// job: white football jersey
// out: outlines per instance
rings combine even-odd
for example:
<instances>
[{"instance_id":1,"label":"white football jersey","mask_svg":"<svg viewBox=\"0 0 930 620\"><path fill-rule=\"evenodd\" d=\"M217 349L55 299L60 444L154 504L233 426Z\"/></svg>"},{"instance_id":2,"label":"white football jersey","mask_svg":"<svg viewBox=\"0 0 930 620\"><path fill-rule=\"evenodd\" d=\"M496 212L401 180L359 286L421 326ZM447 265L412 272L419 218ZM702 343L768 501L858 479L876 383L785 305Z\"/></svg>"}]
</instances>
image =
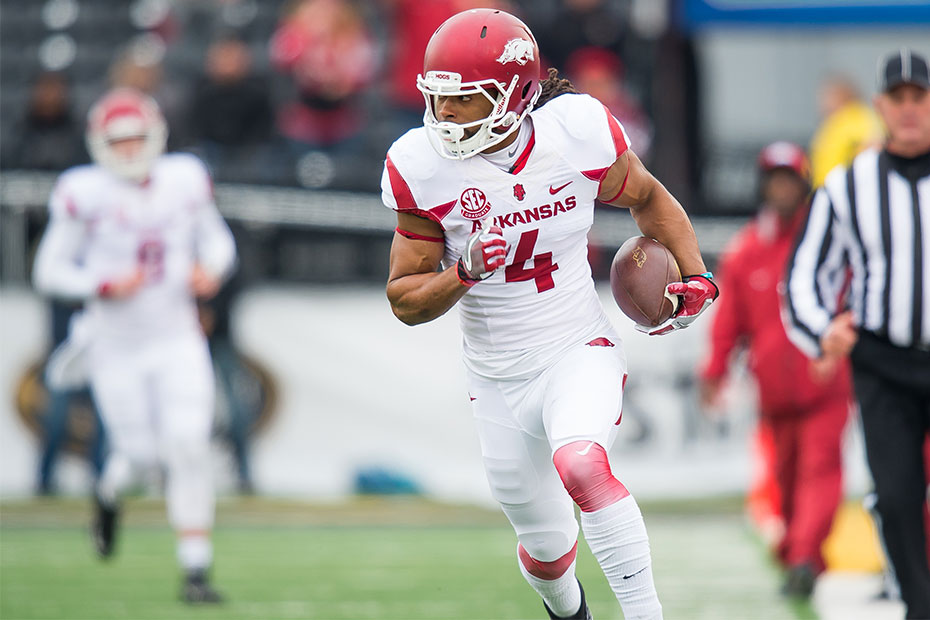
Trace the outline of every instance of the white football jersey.
<instances>
[{"instance_id":1,"label":"white football jersey","mask_svg":"<svg viewBox=\"0 0 930 620\"><path fill-rule=\"evenodd\" d=\"M505 267L471 288L459 302L466 365L477 374L493 378L522 378L536 372L581 338L600 336L610 326L596 294L588 260L587 234L593 222L594 204L600 181L608 169L630 145L622 126L599 101L585 94L564 94L530 113L534 136L510 172L500 169L479 155L463 161L444 159L432 149L424 128L413 129L396 141L388 151L382 182L382 201L391 209L427 217L443 227L445 243L443 268L452 267L462 254L467 238L489 217L501 228L510 248Z\"/></svg>"},{"instance_id":2,"label":"white football jersey","mask_svg":"<svg viewBox=\"0 0 930 620\"><path fill-rule=\"evenodd\" d=\"M154 163L149 180L142 185L127 182L97 165L78 166L62 173L50 198L50 224L42 239L34 267L34 280L39 291L56 296L86 299L86 310L96 335L137 339L199 329L195 302L190 287L191 271L197 262L213 275L224 276L235 262L235 246L231 233L214 205L210 177L200 160L186 153L163 155ZM122 300L97 297L102 284L131 276L140 267L146 280L136 294Z\"/></svg>"}]
</instances>

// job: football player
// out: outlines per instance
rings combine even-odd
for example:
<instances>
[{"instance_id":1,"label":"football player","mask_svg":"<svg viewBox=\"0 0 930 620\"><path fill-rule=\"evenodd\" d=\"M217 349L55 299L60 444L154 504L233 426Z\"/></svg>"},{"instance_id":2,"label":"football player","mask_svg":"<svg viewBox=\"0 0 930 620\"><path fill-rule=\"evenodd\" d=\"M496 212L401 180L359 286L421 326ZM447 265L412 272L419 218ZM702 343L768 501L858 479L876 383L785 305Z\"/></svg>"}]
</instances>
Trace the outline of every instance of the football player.
<instances>
[{"instance_id":1,"label":"football player","mask_svg":"<svg viewBox=\"0 0 930 620\"><path fill-rule=\"evenodd\" d=\"M163 463L167 470L166 495L169 519L177 535L177 556L185 575L181 595L188 603L214 603L222 599L207 580L213 556L210 535L214 514L214 493L210 467L210 439L215 384L207 344L198 322L195 298L213 296L235 264L234 238L214 205L210 178L200 160L188 154L164 154L168 129L156 102L136 90L118 89L108 93L90 110L86 143L95 163L66 170L59 178L50 197L50 221L39 246L34 269L34 283L39 291L59 297L85 300L86 312L66 347L71 365L85 361L93 391L112 446L96 491L96 512L92 532L97 553L106 559L114 552L120 494L147 469Z\"/></svg>"},{"instance_id":2,"label":"football player","mask_svg":"<svg viewBox=\"0 0 930 620\"><path fill-rule=\"evenodd\" d=\"M398 214L386 290L394 315L411 326L429 321L459 305L469 392L491 491L515 529L520 571L541 597L551 618L590 618L582 589L574 574L578 527L572 501L580 507L584 535L628 618L661 618L644 521L634 498L612 472L607 455L619 424L626 365L622 344L599 303L587 258L587 234L592 224L595 200L630 209L641 231L670 248L686 277L668 288L682 299L676 315L648 333L665 334L690 325L717 297L717 288L703 262L689 218L674 197L648 172L632 151L621 123L596 99L577 92L553 70L541 81L539 49L531 32L519 19L501 10L475 9L452 16L431 36L417 83L425 98L424 127L411 130L389 148L382 180L382 201Z\"/></svg>"}]
</instances>

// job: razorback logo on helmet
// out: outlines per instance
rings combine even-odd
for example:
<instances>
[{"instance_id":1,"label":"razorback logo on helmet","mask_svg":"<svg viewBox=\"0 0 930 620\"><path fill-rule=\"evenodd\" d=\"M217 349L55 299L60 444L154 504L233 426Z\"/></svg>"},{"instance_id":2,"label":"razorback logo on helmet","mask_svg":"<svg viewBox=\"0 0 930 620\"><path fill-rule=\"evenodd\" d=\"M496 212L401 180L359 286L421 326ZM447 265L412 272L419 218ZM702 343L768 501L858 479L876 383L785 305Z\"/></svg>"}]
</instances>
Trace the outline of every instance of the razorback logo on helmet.
<instances>
[{"instance_id":1,"label":"razorback logo on helmet","mask_svg":"<svg viewBox=\"0 0 930 620\"><path fill-rule=\"evenodd\" d=\"M469 219L478 219L487 214L491 207L484 192L476 188L468 188L463 191L460 198L460 202L462 206L462 215Z\"/></svg>"},{"instance_id":2,"label":"razorback logo on helmet","mask_svg":"<svg viewBox=\"0 0 930 620\"><path fill-rule=\"evenodd\" d=\"M524 65L529 61L534 60L534 46L532 42L522 38L515 38L508 41L505 45L502 54L496 59L498 63L505 64L512 62L516 62L520 65Z\"/></svg>"}]
</instances>

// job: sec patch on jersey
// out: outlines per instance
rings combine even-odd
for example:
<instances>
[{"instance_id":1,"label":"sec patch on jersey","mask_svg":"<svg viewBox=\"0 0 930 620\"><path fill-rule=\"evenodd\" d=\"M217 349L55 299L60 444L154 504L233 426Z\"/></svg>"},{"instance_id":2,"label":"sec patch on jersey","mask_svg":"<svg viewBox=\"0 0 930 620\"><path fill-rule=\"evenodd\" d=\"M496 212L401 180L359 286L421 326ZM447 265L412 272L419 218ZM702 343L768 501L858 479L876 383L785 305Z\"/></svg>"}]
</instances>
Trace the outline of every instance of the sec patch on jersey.
<instances>
[{"instance_id":1,"label":"sec patch on jersey","mask_svg":"<svg viewBox=\"0 0 930 620\"><path fill-rule=\"evenodd\" d=\"M674 256L664 245L653 239L641 236L631 238L624 242L615 255L611 265L610 274L611 291L616 302L625 315L639 325L653 327L661 324L673 315L678 306L678 296L669 294L666 289L668 284L681 281L680 271Z\"/></svg>"}]
</instances>

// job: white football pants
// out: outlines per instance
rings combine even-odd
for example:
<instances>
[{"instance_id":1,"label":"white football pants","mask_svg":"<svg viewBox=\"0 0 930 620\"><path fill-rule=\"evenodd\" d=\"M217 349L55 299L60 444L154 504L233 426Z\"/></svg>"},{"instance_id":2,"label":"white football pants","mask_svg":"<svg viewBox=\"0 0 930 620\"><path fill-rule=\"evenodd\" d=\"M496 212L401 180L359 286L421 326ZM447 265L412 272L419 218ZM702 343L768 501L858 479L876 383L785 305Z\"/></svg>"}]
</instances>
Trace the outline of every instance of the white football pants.
<instances>
[{"instance_id":1,"label":"white football pants","mask_svg":"<svg viewBox=\"0 0 930 620\"><path fill-rule=\"evenodd\" d=\"M100 484L119 492L125 490L141 472L160 463L167 467L166 499L169 521L176 531L209 530L213 524L215 500L211 468L210 442L215 394L214 376L207 343L201 333L191 332L183 335L149 339L143 342L97 340L90 349L91 381L93 393L109 438L110 451Z\"/></svg>"},{"instance_id":2,"label":"white football pants","mask_svg":"<svg viewBox=\"0 0 930 620\"><path fill-rule=\"evenodd\" d=\"M469 374L468 387L477 424L484 465L493 497L498 501L514 528L521 544L534 559L550 563L564 555L575 545L578 532L573 501L566 490L552 461L553 454L558 448L576 441L594 441L608 451L614 440L621 409L623 380L627 369L625 356L619 337L612 333L606 335L615 346L596 346L581 344L568 352L562 359L535 378L519 381L493 381Z\"/></svg>"}]
</instances>

